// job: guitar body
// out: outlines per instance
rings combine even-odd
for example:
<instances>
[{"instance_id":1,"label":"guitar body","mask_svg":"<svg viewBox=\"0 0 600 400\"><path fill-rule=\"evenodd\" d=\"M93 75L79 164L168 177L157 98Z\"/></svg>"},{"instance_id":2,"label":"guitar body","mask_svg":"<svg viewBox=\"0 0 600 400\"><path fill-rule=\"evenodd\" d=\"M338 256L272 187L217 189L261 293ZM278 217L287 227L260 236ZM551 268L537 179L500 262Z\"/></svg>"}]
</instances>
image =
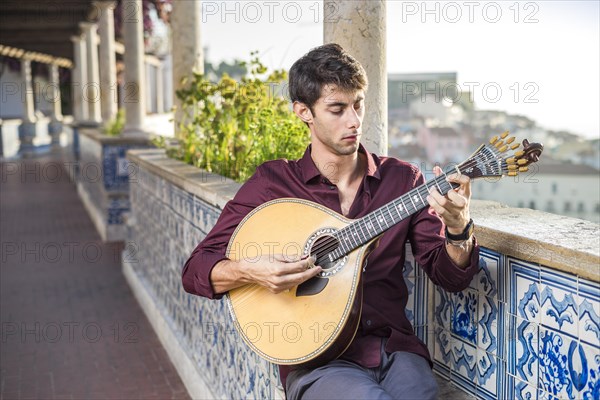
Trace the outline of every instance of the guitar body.
<instances>
[{"instance_id":1,"label":"guitar body","mask_svg":"<svg viewBox=\"0 0 600 400\"><path fill-rule=\"evenodd\" d=\"M319 365L336 358L348 347L357 330L362 304L361 275L365 259L377 239L373 239L369 243L357 248L336 262L331 263L320 275L288 291L276 294L259 285L247 285L230 291L227 296L229 309L237 329L247 344L260 356L276 364L312 366ZM297 260L299 256L310 254L313 246L322 246L329 233L345 227L352 221L323 206L306 200L288 198L273 200L255 209L241 222L232 236L226 254L231 260L256 259L262 255L282 254L292 260Z\"/></svg>"}]
</instances>

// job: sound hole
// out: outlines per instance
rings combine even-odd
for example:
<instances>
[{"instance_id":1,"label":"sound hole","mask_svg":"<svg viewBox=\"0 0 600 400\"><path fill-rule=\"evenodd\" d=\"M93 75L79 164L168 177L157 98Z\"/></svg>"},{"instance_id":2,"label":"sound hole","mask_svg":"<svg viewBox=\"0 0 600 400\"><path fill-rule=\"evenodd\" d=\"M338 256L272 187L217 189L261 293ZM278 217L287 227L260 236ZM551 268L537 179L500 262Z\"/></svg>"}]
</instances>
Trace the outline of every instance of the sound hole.
<instances>
[{"instance_id":1,"label":"sound hole","mask_svg":"<svg viewBox=\"0 0 600 400\"><path fill-rule=\"evenodd\" d=\"M332 269L337 264L336 260L330 260L329 254L338 248L339 244L338 240L332 236L328 235L323 235L325 236L318 237L313 244L310 250L310 255L316 257L315 265L321 266L324 271Z\"/></svg>"}]
</instances>

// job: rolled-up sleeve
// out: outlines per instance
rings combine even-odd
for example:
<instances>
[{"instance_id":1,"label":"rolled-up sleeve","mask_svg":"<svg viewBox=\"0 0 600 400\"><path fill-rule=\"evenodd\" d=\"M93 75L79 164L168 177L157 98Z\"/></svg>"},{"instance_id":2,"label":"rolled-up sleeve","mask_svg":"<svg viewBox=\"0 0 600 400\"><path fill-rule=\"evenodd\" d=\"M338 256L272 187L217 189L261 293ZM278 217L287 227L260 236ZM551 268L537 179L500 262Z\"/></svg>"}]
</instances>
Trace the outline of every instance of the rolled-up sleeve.
<instances>
[{"instance_id":1,"label":"rolled-up sleeve","mask_svg":"<svg viewBox=\"0 0 600 400\"><path fill-rule=\"evenodd\" d=\"M233 199L226 204L216 224L203 240L198 244L185 264L182 273L182 282L184 290L189 293L213 299L219 299L224 295L215 293L210 280L211 271L217 263L227 258L226 251L230 238L238 225L248 213L261 204L267 201L268 187L268 182L264 177L260 166L254 175L242 185Z\"/></svg>"},{"instance_id":2,"label":"rolled-up sleeve","mask_svg":"<svg viewBox=\"0 0 600 400\"><path fill-rule=\"evenodd\" d=\"M409 238L415 259L433 282L448 291L453 292L461 291L467 287L479 269L479 247L475 239L469 265L465 267L460 267L456 265L447 252L445 244L444 225L433 209L428 207L413 216ZM423 177L419 174L416 179L415 186L423 184Z\"/></svg>"}]
</instances>

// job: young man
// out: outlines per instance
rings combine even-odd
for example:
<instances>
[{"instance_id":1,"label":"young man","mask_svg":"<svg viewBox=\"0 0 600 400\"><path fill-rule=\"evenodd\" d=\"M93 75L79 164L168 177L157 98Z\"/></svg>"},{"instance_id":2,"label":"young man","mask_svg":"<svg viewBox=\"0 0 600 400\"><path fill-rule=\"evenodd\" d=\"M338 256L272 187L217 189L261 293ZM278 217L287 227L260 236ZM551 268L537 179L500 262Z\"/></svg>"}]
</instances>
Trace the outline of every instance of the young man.
<instances>
[{"instance_id":1,"label":"young man","mask_svg":"<svg viewBox=\"0 0 600 400\"><path fill-rule=\"evenodd\" d=\"M262 285L275 293L292 288L318 274L321 267L311 268L312 259L289 261L280 256L270 260L268 254L259 260L235 262L226 258L225 251L231 235L241 220L256 207L272 199L290 197L312 200L352 219L359 218L393 200L424 182L423 176L415 167L401 161L368 153L360 143L363 119L365 114L364 99L367 86L367 77L361 65L338 45L329 44L314 49L297 61L290 70L290 93L295 113L310 129L311 143L302 158L296 161L278 160L265 163L257 168L255 175L243 185L233 200L226 205L215 227L193 252L183 271L183 286L187 292L211 298L219 298L228 291L249 283ZM288 398L435 399L437 389L427 348L414 334L413 329L405 314L408 292L403 277L406 241L410 240L415 259L435 283L453 292L465 289L478 269L479 249L472 235L472 222L469 216L470 182L467 176L450 176L449 180L461 186L444 197L434 189L427 198L430 207L401 222L384 233L377 248L370 254L367 271L363 275L363 306L358 332L348 349L337 359L316 369L280 369ZM443 229L447 234L463 240L446 240Z\"/></svg>"}]
</instances>

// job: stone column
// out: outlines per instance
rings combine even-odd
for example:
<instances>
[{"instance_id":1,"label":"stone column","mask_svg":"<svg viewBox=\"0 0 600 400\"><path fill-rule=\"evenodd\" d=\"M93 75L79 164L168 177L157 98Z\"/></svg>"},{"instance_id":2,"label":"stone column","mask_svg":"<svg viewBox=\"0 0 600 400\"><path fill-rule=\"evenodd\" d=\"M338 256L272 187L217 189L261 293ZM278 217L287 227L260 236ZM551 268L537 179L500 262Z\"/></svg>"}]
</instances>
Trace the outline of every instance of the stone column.
<instances>
[{"instance_id":1,"label":"stone column","mask_svg":"<svg viewBox=\"0 0 600 400\"><path fill-rule=\"evenodd\" d=\"M125 85L124 89L125 119L124 135L144 135L143 127L146 113L145 100L145 77L143 27L143 21L142 0L123 0L122 4L123 10L128 10L128 14L135 13L123 19L123 32L125 48L124 60L125 66Z\"/></svg>"},{"instance_id":2,"label":"stone column","mask_svg":"<svg viewBox=\"0 0 600 400\"><path fill-rule=\"evenodd\" d=\"M76 123L80 123L88 119L88 110L87 105L84 100L83 90L87 81L86 50L83 35L78 36L70 36L74 46L74 68L72 76L73 106L73 116Z\"/></svg>"},{"instance_id":3,"label":"stone column","mask_svg":"<svg viewBox=\"0 0 600 400\"><path fill-rule=\"evenodd\" d=\"M118 109L117 102L116 58L115 53L114 14L115 1L98 1L94 3L98 8L99 13L98 32L100 36L99 52L100 72L101 115L102 119L105 123L115 118Z\"/></svg>"},{"instance_id":4,"label":"stone column","mask_svg":"<svg viewBox=\"0 0 600 400\"><path fill-rule=\"evenodd\" d=\"M164 73L163 69L162 60L160 62L156 67L156 98L157 108L156 113L160 114L164 113Z\"/></svg>"},{"instance_id":5,"label":"stone column","mask_svg":"<svg viewBox=\"0 0 600 400\"><path fill-rule=\"evenodd\" d=\"M33 91L33 82L31 68L31 60L22 57L21 62L22 95L23 107L23 116L21 125L19 127L19 133L20 147L19 152L28 152L33 150L33 141L36 135L36 124L35 107Z\"/></svg>"},{"instance_id":6,"label":"stone column","mask_svg":"<svg viewBox=\"0 0 600 400\"><path fill-rule=\"evenodd\" d=\"M89 114L86 122L90 125L96 126L102 122L101 118L100 85L98 55L98 49L97 28L96 24L87 22L80 22L80 27L85 34L86 53L87 61L87 81L85 87L85 95L84 100L87 105Z\"/></svg>"},{"instance_id":7,"label":"stone column","mask_svg":"<svg viewBox=\"0 0 600 400\"><path fill-rule=\"evenodd\" d=\"M324 43L338 43L361 63L365 69L369 80L369 86L365 101L366 113L363 123L363 144L371 151L383 155L387 154L388 141L387 122L387 78L386 55L386 5L385 0L324 0Z\"/></svg>"},{"instance_id":8,"label":"stone column","mask_svg":"<svg viewBox=\"0 0 600 400\"><path fill-rule=\"evenodd\" d=\"M62 117L61 97L58 65L54 64L49 64L49 83L51 90L52 111L51 116L51 121L48 127L49 133L51 137L51 143L58 146L61 132L62 133Z\"/></svg>"},{"instance_id":9,"label":"stone column","mask_svg":"<svg viewBox=\"0 0 600 400\"><path fill-rule=\"evenodd\" d=\"M201 37L201 1L174 1L171 15L172 41L173 91L177 91L181 86L181 80L192 75L192 72L204 73L204 65L202 44ZM181 103L175 95L173 101L175 108L174 116L175 130L175 137L178 137L178 128L182 116Z\"/></svg>"},{"instance_id":10,"label":"stone column","mask_svg":"<svg viewBox=\"0 0 600 400\"><path fill-rule=\"evenodd\" d=\"M33 91L33 81L31 67L31 61L24 57L21 61L21 76L23 84L23 93L22 97L24 109L23 110L23 121L29 123L36 123L35 111L35 107Z\"/></svg>"}]
</instances>

